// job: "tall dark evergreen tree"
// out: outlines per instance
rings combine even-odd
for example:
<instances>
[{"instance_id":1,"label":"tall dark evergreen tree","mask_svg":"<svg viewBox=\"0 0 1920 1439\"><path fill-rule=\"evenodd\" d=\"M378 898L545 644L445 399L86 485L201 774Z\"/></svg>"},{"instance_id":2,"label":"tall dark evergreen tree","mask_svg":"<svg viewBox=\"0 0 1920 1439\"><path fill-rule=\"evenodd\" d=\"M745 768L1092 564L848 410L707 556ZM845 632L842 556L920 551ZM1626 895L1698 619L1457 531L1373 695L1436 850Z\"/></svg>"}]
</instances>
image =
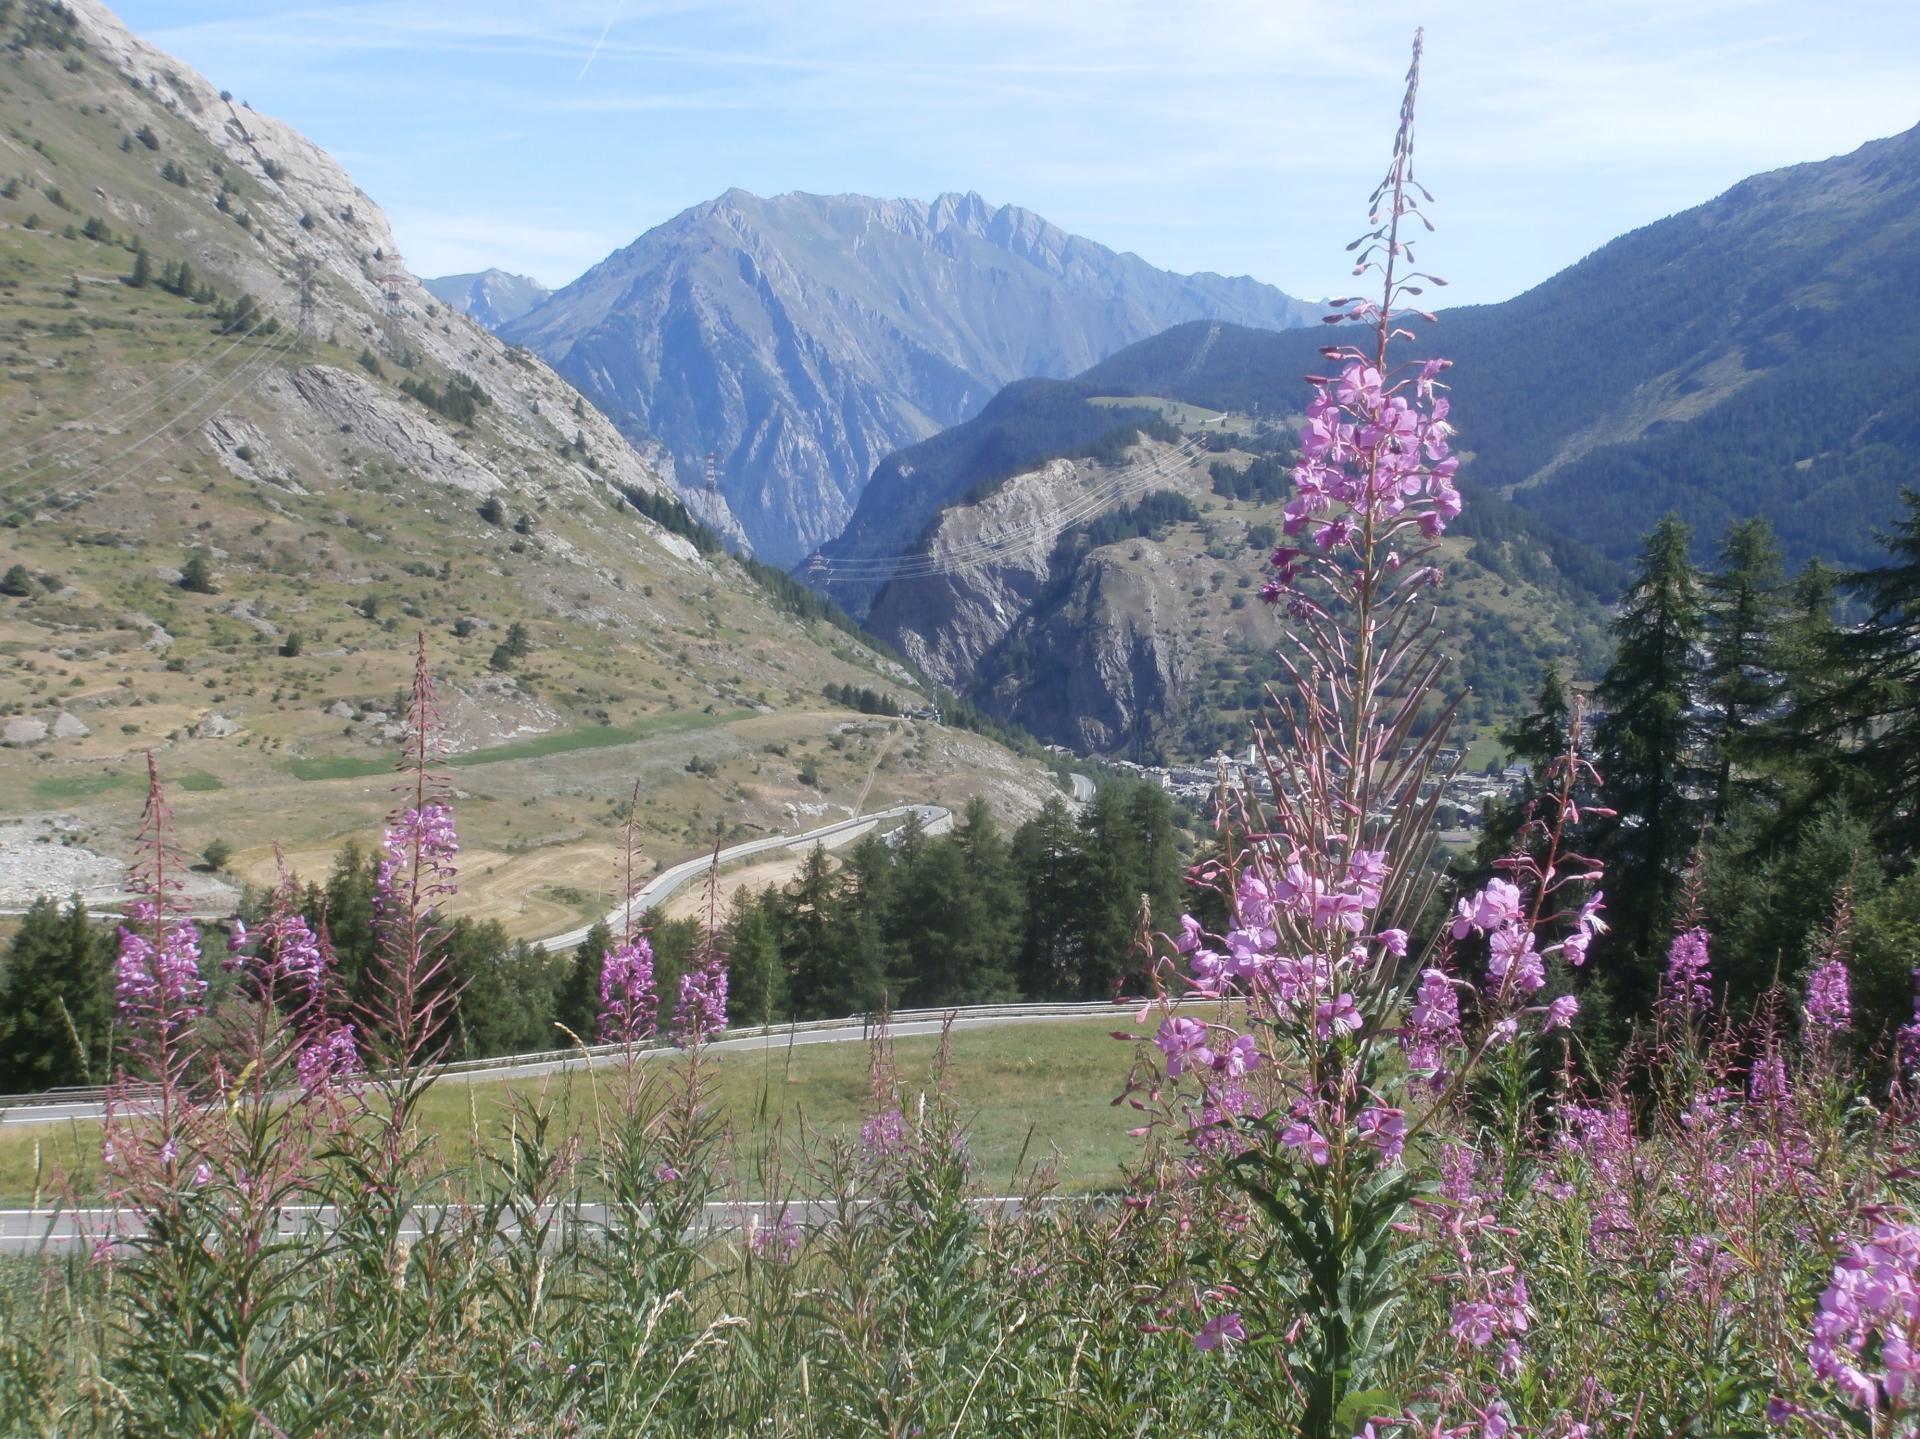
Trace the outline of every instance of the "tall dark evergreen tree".
<instances>
[{"instance_id":1,"label":"tall dark evergreen tree","mask_svg":"<svg viewBox=\"0 0 1920 1439\"><path fill-rule=\"evenodd\" d=\"M1529 767L1529 777L1518 794L1506 799L1490 800L1484 805L1482 834L1470 859L1453 870L1463 887L1475 890L1496 874L1495 863L1513 852L1530 810L1539 797L1543 773L1552 761L1567 755L1573 715L1566 685L1556 667L1545 668L1533 710L1501 731L1499 738L1510 757Z\"/></svg>"},{"instance_id":2,"label":"tall dark evergreen tree","mask_svg":"<svg viewBox=\"0 0 1920 1439\"><path fill-rule=\"evenodd\" d=\"M1827 638L1825 672L1816 694L1799 708L1800 730L1809 738L1839 751L1841 773L1866 813L1873 815L1883 841L1898 857L1910 858L1920 846L1920 490L1902 490L1905 512L1883 539L1890 553L1888 564L1848 574L1842 583L1862 601L1869 614L1865 624L1835 631Z\"/></svg>"},{"instance_id":3,"label":"tall dark evergreen tree","mask_svg":"<svg viewBox=\"0 0 1920 1439\"><path fill-rule=\"evenodd\" d=\"M601 977L605 956L615 943L615 937L604 919L594 925L573 952L558 992L556 1019L584 1043L591 1044L598 1042L598 1021Z\"/></svg>"},{"instance_id":4,"label":"tall dark evergreen tree","mask_svg":"<svg viewBox=\"0 0 1920 1439\"><path fill-rule=\"evenodd\" d=\"M1084 860L1079 832L1064 802L1057 796L1049 797L1039 815L1019 828L1012 844L1013 866L1024 884L1023 919L1015 976L1022 994L1037 999L1066 999L1076 994L1085 945L1077 906L1082 890L1081 872Z\"/></svg>"},{"instance_id":5,"label":"tall dark evergreen tree","mask_svg":"<svg viewBox=\"0 0 1920 1439\"><path fill-rule=\"evenodd\" d=\"M6 952L0 974L0 1091L29 1092L57 1086L105 1082L113 1000L112 972L113 928L93 924L77 896L63 910L50 899L40 899L29 909Z\"/></svg>"},{"instance_id":6,"label":"tall dark evergreen tree","mask_svg":"<svg viewBox=\"0 0 1920 1439\"><path fill-rule=\"evenodd\" d=\"M1601 826L1592 843L1607 864L1607 892L1618 945L1637 957L1648 957L1673 920L1682 867L1698 836L1701 786L1699 701L1703 603L1699 578L1689 559L1690 530L1670 514L1650 533L1635 577L1612 628L1618 648L1596 692L1602 711L1594 736L1607 803L1619 813ZM1644 974L1625 986L1629 1002L1647 998L1650 990Z\"/></svg>"},{"instance_id":7,"label":"tall dark evergreen tree","mask_svg":"<svg viewBox=\"0 0 1920 1439\"><path fill-rule=\"evenodd\" d=\"M1707 649L1703 679L1705 697L1715 712L1710 724L1714 773L1711 814L1715 825L1724 822L1735 795L1736 770L1758 755L1756 727L1780 696L1782 683L1776 651L1785 605L1785 577L1779 544L1770 523L1762 516L1732 525L1721 550L1719 569L1705 577L1704 631Z\"/></svg>"},{"instance_id":8,"label":"tall dark evergreen tree","mask_svg":"<svg viewBox=\"0 0 1920 1439\"><path fill-rule=\"evenodd\" d=\"M729 1025L765 1025L773 1023L784 1010L785 979L775 925L764 898L741 891L730 908L726 940L729 974Z\"/></svg>"},{"instance_id":9,"label":"tall dark evergreen tree","mask_svg":"<svg viewBox=\"0 0 1920 1439\"><path fill-rule=\"evenodd\" d=\"M793 1013L803 1019L850 1012L842 966L841 936L836 932L838 887L824 847L816 845L809 853L798 876L785 887L779 909L778 947L788 967L788 991Z\"/></svg>"}]
</instances>

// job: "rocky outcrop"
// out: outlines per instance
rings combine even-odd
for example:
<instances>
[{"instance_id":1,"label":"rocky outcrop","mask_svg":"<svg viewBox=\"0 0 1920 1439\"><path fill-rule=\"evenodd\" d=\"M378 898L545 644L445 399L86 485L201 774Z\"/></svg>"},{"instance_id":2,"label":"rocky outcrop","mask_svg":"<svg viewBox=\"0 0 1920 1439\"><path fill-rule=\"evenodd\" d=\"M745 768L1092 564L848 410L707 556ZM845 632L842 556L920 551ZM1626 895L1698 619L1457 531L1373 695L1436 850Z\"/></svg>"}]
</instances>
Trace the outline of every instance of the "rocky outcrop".
<instances>
[{"instance_id":1,"label":"rocky outcrop","mask_svg":"<svg viewBox=\"0 0 1920 1439\"><path fill-rule=\"evenodd\" d=\"M1012 379L1073 374L1115 350L1182 320L1216 317L1271 328L1303 323L1308 309L1268 285L1213 275L1176 276L1060 230L1028 210L987 205L978 195L946 195L933 202L792 194L765 199L735 189L646 233L503 331L547 358L628 430L657 434L672 453L683 492L701 487L708 451L715 452L720 489L762 557L791 564L842 527L873 469L885 456L964 419Z\"/></svg>"},{"instance_id":2,"label":"rocky outcrop","mask_svg":"<svg viewBox=\"0 0 1920 1439\"><path fill-rule=\"evenodd\" d=\"M1071 589L1053 608L1032 618L1022 634L1030 650L1047 658L1044 670L1022 682L1008 682L997 696L1001 710L1037 735L1091 753L1118 751L1137 736L1149 737L1166 717L1179 711L1187 683L1187 647L1180 635L1188 611L1176 582L1155 550L1143 549L1141 562L1128 558L1129 546L1117 545L1093 552L1080 560Z\"/></svg>"},{"instance_id":3,"label":"rocky outcrop","mask_svg":"<svg viewBox=\"0 0 1920 1439\"><path fill-rule=\"evenodd\" d=\"M1142 498L1145 489L1173 489L1198 500L1207 491L1207 473L1176 446L1143 440L1123 468L1061 458L1011 478L979 501L945 509L922 551L898 560L905 570L882 589L867 619L868 627L945 685L1022 724L1039 737L1091 753L1115 750L1152 731L1177 709L1187 688L1191 648L1184 634L1193 612L1184 590L1194 578L1148 541L1130 540L1089 549L1077 526Z\"/></svg>"},{"instance_id":4,"label":"rocky outcrop","mask_svg":"<svg viewBox=\"0 0 1920 1439\"><path fill-rule=\"evenodd\" d=\"M293 127L224 96L192 68L137 38L97 0L72 0L88 49L129 79L129 90L102 92L103 109L128 132L153 121L157 107L214 150L234 189L224 216L191 188L165 189L138 219L123 213L132 200L97 186L99 208L169 242L163 254L180 253L224 294L247 293L287 332L300 322L303 267L310 276L311 329L411 375L388 374L387 383L319 364L290 372L266 364L240 395L268 397L292 435L245 412L234 396L191 417L228 470L282 488L297 483L303 468L339 469L341 460L372 454L473 494L508 488L530 499L605 493L609 486L672 494L672 481L661 473L662 451L635 425L631 439L542 362L444 303L406 270L385 215L332 157ZM399 377L435 383L454 374L471 376L489 397L484 426L469 432L395 390ZM705 505L713 529L739 536L718 495Z\"/></svg>"}]
</instances>

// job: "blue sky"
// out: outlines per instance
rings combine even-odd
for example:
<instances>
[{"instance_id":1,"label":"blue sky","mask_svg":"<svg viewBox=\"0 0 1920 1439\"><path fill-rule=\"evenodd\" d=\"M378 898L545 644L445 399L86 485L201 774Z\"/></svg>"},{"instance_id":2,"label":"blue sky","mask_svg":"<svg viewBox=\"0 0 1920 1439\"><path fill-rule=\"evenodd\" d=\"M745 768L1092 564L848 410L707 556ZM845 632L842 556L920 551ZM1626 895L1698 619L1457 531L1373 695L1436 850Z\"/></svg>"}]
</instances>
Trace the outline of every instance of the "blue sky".
<instances>
[{"instance_id":1,"label":"blue sky","mask_svg":"<svg viewBox=\"0 0 1920 1439\"><path fill-rule=\"evenodd\" d=\"M1387 155L1412 28L1428 26L1418 156L1440 229L1420 258L1453 282L1449 303L1500 299L1523 290L1620 233L1707 198L1751 172L1831 155L1920 123L1920 5L1904 0L1476 0L1442 6L1254 0L376 0L344 5L255 0L120 0L119 12L138 32L330 149L392 217L410 269L423 276L499 265L558 285L668 216L730 187L920 196L971 189L1168 268L1250 274L1307 297L1343 289L1342 252Z\"/></svg>"}]
</instances>

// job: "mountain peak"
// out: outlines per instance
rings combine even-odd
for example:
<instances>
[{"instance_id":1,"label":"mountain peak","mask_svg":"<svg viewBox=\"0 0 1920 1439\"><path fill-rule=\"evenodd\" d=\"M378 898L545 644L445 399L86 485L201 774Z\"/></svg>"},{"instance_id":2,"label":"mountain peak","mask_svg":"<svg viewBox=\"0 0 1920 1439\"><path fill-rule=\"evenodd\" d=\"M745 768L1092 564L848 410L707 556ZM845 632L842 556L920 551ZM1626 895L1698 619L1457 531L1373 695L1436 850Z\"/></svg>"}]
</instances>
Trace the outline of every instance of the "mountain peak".
<instances>
[{"instance_id":1,"label":"mountain peak","mask_svg":"<svg viewBox=\"0 0 1920 1439\"><path fill-rule=\"evenodd\" d=\"M657 435L675 454L683 486L703 486L708 453L716 455L718 488L740 517L758 554L792 563L843 526L874 468L886 455L970 416L1003 385L1020 378L1069 376L1124 346L1182 321L1215 318L1268 329L1305 324L1314 312L1270 285L1173 274L1060 229L1032 210L992 203L976 191L950 191L925 200L795 191L764 198L736 188L683 212L616 253L504 330L548 359L613 415Z\"/></svg>"},{"instance_id":2,"label":"mountain peak","mask_svg":"<svg viewBox=\"0 0 1920 1439\"><path fill-rule=\"evenodd\" d=\"M536 280L493 267L480 272L423 280L424 287L438 299L494 331L525 314L547 298L551 292Z\"/></svg>"}]
</instances>

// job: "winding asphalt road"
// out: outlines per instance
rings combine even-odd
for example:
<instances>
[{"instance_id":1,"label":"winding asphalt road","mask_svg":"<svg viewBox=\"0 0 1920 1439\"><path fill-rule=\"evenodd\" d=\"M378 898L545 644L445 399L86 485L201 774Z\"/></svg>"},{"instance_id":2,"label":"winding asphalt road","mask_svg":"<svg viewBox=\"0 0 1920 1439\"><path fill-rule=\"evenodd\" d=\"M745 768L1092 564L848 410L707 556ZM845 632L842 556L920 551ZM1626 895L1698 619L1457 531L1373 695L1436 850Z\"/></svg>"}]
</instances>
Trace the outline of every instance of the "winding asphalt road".
<instances>
[{"instance_id":1,"label":"winding asphalt road","mask_svg":"<svg viewBox=\"0 0 1920 1439\"><path fill-rule=\"evenodd\" d=\"M56 1253L137 1235L140 1224L130 1211L96 1207L62 1211L0 1209L0 1254ZM724 1231L777 1222L783 1212L802 1230L817 1230L838 1222L842 1209L838 1203L826 1201L731 1200L707 1203L696 1231ZM555 1224L547 1242L550 1247L559 1241L562 1227L585 1232L589 1238L605 1231L612 1216L607 1205L581 1204L557 1213L544 1212ZM304 1205L282 1209L278 1219L279 1233L289 1236L311 1229L331 1229L338 1213L333 1207ZM456 1216L449 1206L423 1206L402 1222L398 1237L410 1242L419 1240L425 1226ZM1017 1196L982 1196L970 1202L978 1211L1012 1215L1032 1202ZM1099 1203L1096 1197L1045 1196L1040 1204ZM522 1225L507 1218L498 1227L498 1237L505 1240L521 1232ZM875 1201L855 1198L849 1202L856 1214Z\"/></svg>"},{"instance_id":2,"label":"winding asphalt road","mask_svg":"<svg viewBox=\"0 0 1920 1439\"><path fill-rule=\"evenodd\" d=\"M101 1208L70 1210L0 1209L0 1253L22 1253L87 1244L122 1233L133 1221L127 1212ZM945 1012L901 1013L888 1026L894 1038L936 1034L947 1028L957 1030L1076 1021L1123 1013L1107 1003L959 1007ZM825 825L798 836L774 836L722 849L717 857L721 864L777 850L802 851L818 844L845 844L887 819L918 813L929 834L951 828L952 812L938 805L906 805ZM747 1052L869 1040L873 1031L870 1017L777 1027L715 1039L707 1048L716 1052ZM537 1078L619 1061L620 1055L575 1050L449 1067L442 1082ZM0 1107L0 1127L100 1121L104 1107L92 1092L66 1100L43 1100ZM670 867L605 917L609 926L624 927L628 917L658 903L709 868L717 856L707 854ZM708 1227L739 1226L770 1207L764 1203L708 1205ZM285 1231L329 1221L326 1210L289 1210L280 1221ZM535 942L548 951L577 946L591 925ZM1092 801L1095 786L1085 775L1069 775L1075 808ZM607 1222L603 1206L584 1206L570 1222L598 1227ZM814 1223L813 1206L798 1206L800 1223ZM981 1203L998 1208L1014 1201L988 1198Z\"/></svg>"},{"instance_id":3,"label":"winding asphalt road","mask_svg":"<svg viewBox=\"0 0 1920 1439\"><path fill-rule=\"evenodd\" d=\"M824 843L829 849L855 839L881 821L917 812L929 834L942 833L952 826L952 813L943 806L922 804L899 806L822 826L798 836L773 836L720 849L717 859L722 866L740 859L777 850L804 851ZM630 919L659 904L695 877L704 875L716 857L710 852L669 867L637 891L625 904L615 907L603 919L614 930L624 930ZM533 942L534 947L548 951L578 947L592 928L590 924Z\"/></svg>"}]
</instances>

